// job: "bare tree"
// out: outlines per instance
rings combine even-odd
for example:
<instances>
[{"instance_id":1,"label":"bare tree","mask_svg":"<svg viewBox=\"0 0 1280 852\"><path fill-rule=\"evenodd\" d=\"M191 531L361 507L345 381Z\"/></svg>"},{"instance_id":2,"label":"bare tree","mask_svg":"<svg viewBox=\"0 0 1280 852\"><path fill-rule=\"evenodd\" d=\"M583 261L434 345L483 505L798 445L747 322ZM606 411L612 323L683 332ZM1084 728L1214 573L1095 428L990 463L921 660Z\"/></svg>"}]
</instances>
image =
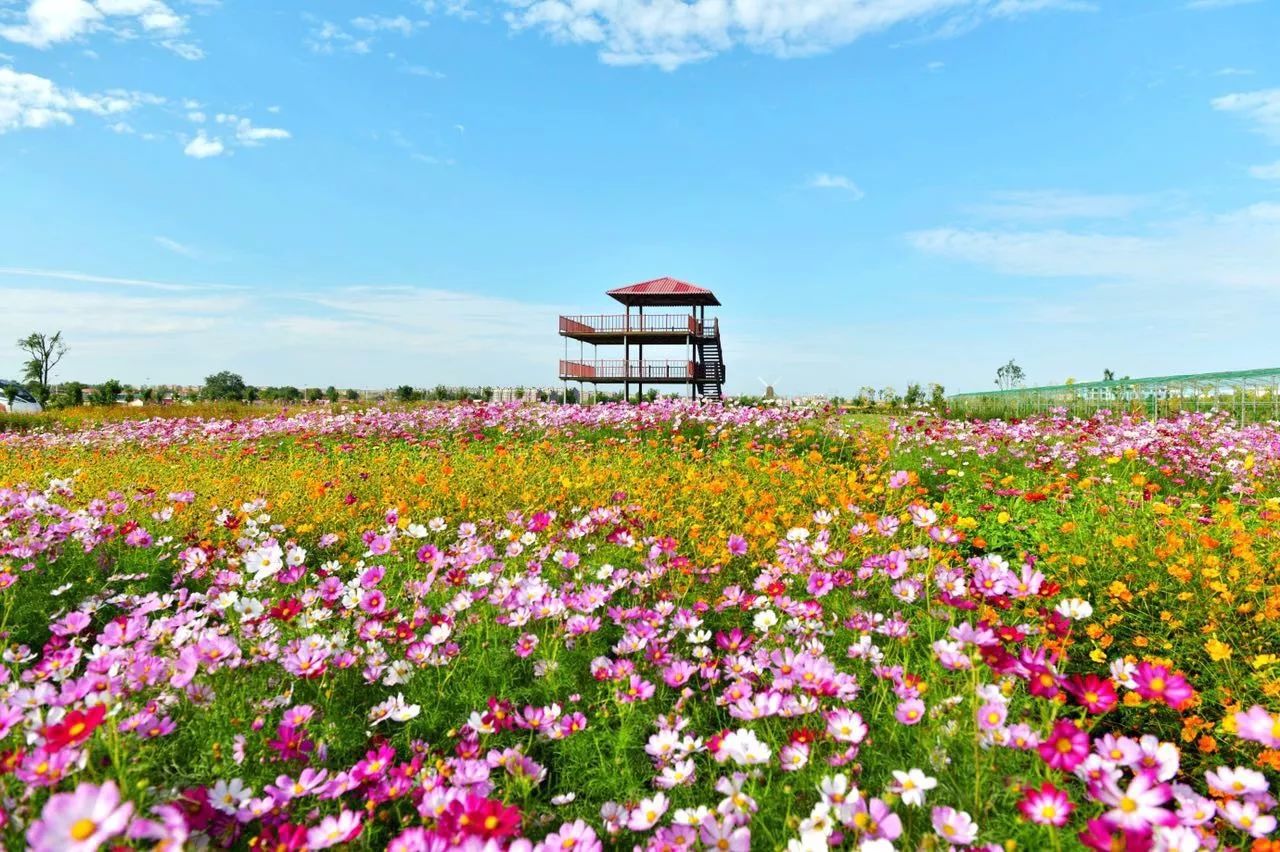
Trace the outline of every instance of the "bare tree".
<instances>
[{"instance_id":1,"label":"bare tree","mask_svg":"<svg viewBox=\"0 0 1280 852\"><path fill-rule=\"evenodd\" d=\"M1012 359L1008 363L998 368L996 375L996 384L1000 390L1009 390L1021 386L1025 378L1025 374L1022 368Z\"/></svg>"},{"instance_id":2,"label":"bare tree","mask_svg":"<svg viewBox=\"0 0 1280 852\"><path fill-rule=\"evenodd\" d=\"M67 346L62 340L60 330L51 336L40 333L33 333L17 342L17 347L30 356L24 367L26 381L37 383L42 389L48 389L51 372L67 352Z\"/></svg>"}]
</instances>

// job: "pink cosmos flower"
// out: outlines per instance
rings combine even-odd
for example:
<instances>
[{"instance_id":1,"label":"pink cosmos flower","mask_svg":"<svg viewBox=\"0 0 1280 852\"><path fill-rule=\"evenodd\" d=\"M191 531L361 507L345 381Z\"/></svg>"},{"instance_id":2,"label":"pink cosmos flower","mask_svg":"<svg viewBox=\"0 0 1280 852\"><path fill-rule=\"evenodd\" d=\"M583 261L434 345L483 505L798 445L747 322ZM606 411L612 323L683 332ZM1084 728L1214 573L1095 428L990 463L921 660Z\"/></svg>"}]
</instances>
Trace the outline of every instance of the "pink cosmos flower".
<instances>
[{"instance_id":1,"label":"pink cosmos flower","mask_svg":"<svg viewBox=\"0 0 1280 852\"><path fill-rule=\"evenodd\" d=\"M1090 750L1090 737L1071 720L1060 720L1055 725L1048 737L1038 747L1038 751L1043 760L1052 768L1071 773L1088 755Z\"/></svg>"},{"instance_id":2,"label":"pink cosmos flower","mask_svg":"<svg viewBox=\"0 0 1280 852\"><path fill-rule=\"evenodd\" d=\"M1242 739L1258 742L1270 749L1280 748L1280 716L1271 714L1259 705L1253 705L1248 711L1235 713L1234 718L1237 730L1237 736Z\"/></svg>"},{"instance_id":3,"label":"pink cosmos flower","mask_svg":"<svg viewBox=\"0 0 1280 852\"><path fill-rule=\"evenodd\" d=\"M369 540L368 545L369 551L372 555L377 556L384 555L390 552L392 548L392 542L390 537L386 535L376 535Z\"/></svg>"},{"instance_id":4,"label":"pink cosmos flower","mask_svg":"<svg viewBox=\"0 0 1280 852\"><path fill-rule=\"evenodd\" d=\"M1019 804L1019 808L1023 815L1033 823L1061 827L1066 824L1074 808L1067 794L1049 782L1044 782L1041 787L1028 789Z\"/></svg>"},{"instance_id":5,"label":"pink cosmos flower","mask_svg":"<svg viewBox=\"0 0 1280 852\"><path fill-rule=\"evenodd\" d=\"M1263 814L1259 805L1255 802L1243 802L1236 800L1226 802L1222 809L1223 815L1233 826L1255 838L1261 838L1275 831L1277 824L1277 817L1267 814Z\"/></svg>"},{"instance_id":6,"label":"pink cosmos flower","mask_svg":"<svg viewBox=\"0 0 1280 852\"><path fill-rule=\"evenodd\" d=\"M719 820L713 815L706 815L699 827L699 836L705 849L724 850L728 852L747 852L751 849L750 832L746 826L737 826L732 819Z\"/></svg>"},{"instance_id":7,"label":"pink cosmos flower","mask_svg":"<svg viewBox=\"0 0 1280 852\"><path fill-rule=\"evenodd\" d=\"M384 593L377 589L369 589L362 595L359 603L360 607L364 612L375 615L382 613L386 607L386 597Z\"/></svg>"},{"instance_id":8,"label":"pink cosmos flower","mask_svg":"<svg viewBox=\"0 0 1280 852\"><path fill-rule=\"evenodd\" d=\"M81 783L74 792L54 794L45 804L40 819L31 826L27 833L27 840L33 852L93 852L110 839L123 833L128 825L134 808L131 802L121 803L118 789L114 782L108 781L100 787L88 782Z\"/></svg>"},{"instance_id":9,"label":"pink cosmos flower","mask_svg":"<svg viewBox=\"0 0 1280 852\"><path fill-rule=\"evenodd\" d=\"M909 726L918 724L924 717L926 706L924 702L917 698L910 698L899 703L895 711L895 717L901 724Z\"/></svg>"},{"instance_id":10,"label":"pink cosmos flower","mask_svg":"<svg viewBox=\"0 0 1280 852\"><path fill-rule=\"evenodd\" d=\"M656 824L666 812L670 803L664 793L657 793L655 796L641 800L639 804L629 812L626 824L630 830L640 832L647 831Z\"/></svg>"},{"instance_id":11,"label":"pink cosmos flower","mask_svg":"<svg viewBox=\"0 0 1280 852\"><path fill-rule=\"evenodd\" d=\"M1173 825L1176 821L1176 816L1162 806L1173 797L1169 785L1158 782L1146 774L1139 774L1131 781L1126 789L1122 791L1116 785L1099 790L1096 797L1105 804L1113 806L1104 816L1107 822L1116 827L1128 831L1145 831L1156 825Z\"/></svg>"},{"instance_id":12,"label":"pink cosmos flower","mask_svg":"<svg viewBox=\"0 0 1280 852\"><path fill-rule=\"evenodd\" d=\"M980 707L977 712L977 724L980 729L986 731L996 730L1002 726L1007 716L1007 710L1004 704L999 702L987 702Z\"/></svg>"},{"instance_id":13,"label":"pink cosmos flower","mask_svg":"<svg viewBox=\"0 0 1280 852\"><path fill-rule=\"evenodd\" d=\"M957 810L947 806L938 806L933 808L931 813L933 826L938 835L945 841L955 846L969 846L976 838L978 829L971 817L967 812Z\"/></svg>"},{"instance_id":14,"label":"pink cosmos flower","mask_svg":"<svg viewBox=\"0 0 1280 852\"><path fill-rule=\"evenodd\" d=\"M748 550L748 544L746 539L740 535L732 535L728 537L727 548L731 556L743 556L747 554Z\"/></svg>"},{"instance_id":15,"label":"pink cosmos flower","mask_svg":"<svg viewBox=\"0 0 1280 852\"><path fill-rule=\"evenodd\" d=\"M600 852L602 845L593 829L579 818L572 823L565 823L557 830L548 835L543 842L544 848L548 850L563 850L563 852Z\"/></svg>"},{"instance_id":16,"label":"pink cosmos flower","mask_svg":"<svg viewBox=\"0 0 1280 852\"><path fill-rule=\"evenodd\" d=\"M344 809L336 816L326 816L319 825L310 829L307 834L307 843L311 849L325 849L343 843L349 842L359 835L362 825L360 814Z\"/></svg>"}]
</instances>

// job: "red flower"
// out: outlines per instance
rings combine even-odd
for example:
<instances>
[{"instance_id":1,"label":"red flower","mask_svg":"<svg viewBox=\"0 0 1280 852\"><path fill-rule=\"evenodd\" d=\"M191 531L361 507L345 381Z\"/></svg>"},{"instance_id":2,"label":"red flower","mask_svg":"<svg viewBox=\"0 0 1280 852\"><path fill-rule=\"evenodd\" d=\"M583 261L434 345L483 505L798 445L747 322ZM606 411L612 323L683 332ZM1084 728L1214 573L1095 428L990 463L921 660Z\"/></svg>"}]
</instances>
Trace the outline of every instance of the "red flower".
<instances>
[{"instance_id":1,"label":"red flower","mask_svg":"<svg viewBox=\"0 0 1280 852\"><path fill-rule=\"evenodd\" d=\"M288 622L300 614L303 608L300 600L293 598L288 598L273 606L269 613L272 618L286 622Z\"/></svg>"},{"instance_id":2,"label":"red flower","mask_svg":"<svg viewBox=\"0 0 1280 852\"><path fill-rule=\"evenodd\" d=\"M102 722L107 708L103 705L95 705L86 712L72 711L67 714L60 723L46 726L42 732L45 738L45 749L50 752L56 752L67 746L76 745L86 740Z\"/></svg>"}]
</instances>

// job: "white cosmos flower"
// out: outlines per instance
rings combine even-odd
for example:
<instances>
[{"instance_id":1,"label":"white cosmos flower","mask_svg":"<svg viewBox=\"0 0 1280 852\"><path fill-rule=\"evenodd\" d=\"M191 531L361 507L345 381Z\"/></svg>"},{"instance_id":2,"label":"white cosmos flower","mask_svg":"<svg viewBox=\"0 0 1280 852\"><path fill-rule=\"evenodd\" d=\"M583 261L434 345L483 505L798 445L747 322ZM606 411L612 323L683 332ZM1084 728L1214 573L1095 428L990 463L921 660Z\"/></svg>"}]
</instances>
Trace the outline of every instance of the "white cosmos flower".
<instances>
[{"instance_id":1,"label":"white cosmos flower","mask_svg":"<svg viewBox=\"0 0 1280 852\"><path fill-rule=\"evenodd\" d=\"M905 772L898 770L893 771L894 780L891 784L890 789L899 795L904 804L912 806L923 806L926 792L933 789L937 786L937 780L927 775L921 770L917 768L913 768Z\"/></svg>"},{"instance_id":2,"label":"white cosmos flower","mask_svg":"<svg viewBox=\"0 0 1280 852\"><path fill-rule=\"evenodd\" d=\"M1087 619L1093 614L1093 606L1088 602L1078 597L1061 600L1055 608L1056 612L1066 618L1076 621Z\"/></svg>"}]
</instances>

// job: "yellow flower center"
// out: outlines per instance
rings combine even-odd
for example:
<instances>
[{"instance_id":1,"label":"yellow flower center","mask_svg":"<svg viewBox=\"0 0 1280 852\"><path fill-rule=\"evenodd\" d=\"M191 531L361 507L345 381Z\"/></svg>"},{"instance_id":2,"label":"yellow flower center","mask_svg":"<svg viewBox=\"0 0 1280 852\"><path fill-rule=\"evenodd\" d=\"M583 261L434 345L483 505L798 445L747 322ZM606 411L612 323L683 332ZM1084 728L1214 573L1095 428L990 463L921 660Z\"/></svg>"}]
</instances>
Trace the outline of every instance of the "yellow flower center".
<instances>
[{"instance_id":1,"label":"yellow flower center","mask_svg":"<svg viewBox=\"0 0 1280 852\"><path fill-rule=\"evenodd\" d=\"M96 824L91 820L82 818L78 820L71 826L70 833L72 838L77 841L84 841L93 835L97 829Z\"/></svg>"}]
</instances>

